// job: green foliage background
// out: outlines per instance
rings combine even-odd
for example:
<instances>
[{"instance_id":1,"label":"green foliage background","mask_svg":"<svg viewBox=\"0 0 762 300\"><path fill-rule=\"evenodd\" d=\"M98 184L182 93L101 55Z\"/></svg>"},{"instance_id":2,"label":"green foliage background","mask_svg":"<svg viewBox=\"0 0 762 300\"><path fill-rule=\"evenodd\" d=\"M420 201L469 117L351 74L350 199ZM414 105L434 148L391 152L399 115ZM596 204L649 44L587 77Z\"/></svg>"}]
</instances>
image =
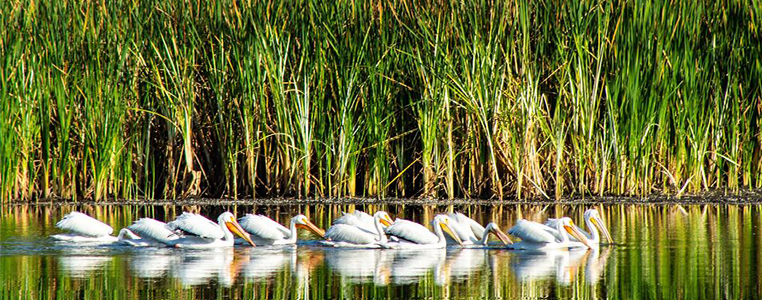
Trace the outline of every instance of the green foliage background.
<instances>
[{"instance_id":1,"label":"green foliage background","mask_svg":"<svg viewBox=\"0 0 762 300\"><path fill-rule=\"evenodd\" d=\"M302 197L560 197L576 195L635 195L695 193L710 189L750 189L762 186L761 129L762 97L761 4L757 1L269 1L59 1L0 1L0 197L4 200L49 197L100 199L108 198L253 197L293 196Z\"/></svg>"}]
</instances>

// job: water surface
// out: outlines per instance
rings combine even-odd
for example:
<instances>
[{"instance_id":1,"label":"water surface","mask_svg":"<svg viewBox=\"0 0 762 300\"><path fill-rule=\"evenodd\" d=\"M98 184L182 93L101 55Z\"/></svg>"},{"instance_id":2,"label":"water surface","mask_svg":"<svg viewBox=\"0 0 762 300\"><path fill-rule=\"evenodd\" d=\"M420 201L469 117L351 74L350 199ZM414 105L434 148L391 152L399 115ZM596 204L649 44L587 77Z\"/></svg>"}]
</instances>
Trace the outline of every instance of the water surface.
<instances>
[{"instance_id":1,"label":"water surface","mask_svg":"<svg viewBox=\"0 0 762 300\"><path fill-rule=\"evenodd\" d=\"M321 247L311 242L299 246L251 247L197 251L165 248L133 248L115 245L81 246L52 241L48 236L61 232L53 225L66 213L78 210L105 222L118 230L143 216L169 221L184 211L198 212L214 219L221 211L230 210L239 216L252 212L265 214L284 224L296 213L304 213L323 229L343 211L357 209L372 211L383 209L398 217L420 222L430 220L436 213L453 209L463 212L480 222L494 221L505 231L520 218L542 221L550 217L568 216L583 225L582 212L591 205L517 205L427 206L393 205L174 206L126 205L7 205L0 212L0 299L322 299L329 298L354 299L429 299L606 298L675 299L762 298L762 260L760 256L762 233L759 205L623 205L596 205L617 244L592 251L529 253L501 249L391 250L338 249ZM300 238L307 240L316 238L306 231L300 233Z\"/></svg>"}]
</instances>

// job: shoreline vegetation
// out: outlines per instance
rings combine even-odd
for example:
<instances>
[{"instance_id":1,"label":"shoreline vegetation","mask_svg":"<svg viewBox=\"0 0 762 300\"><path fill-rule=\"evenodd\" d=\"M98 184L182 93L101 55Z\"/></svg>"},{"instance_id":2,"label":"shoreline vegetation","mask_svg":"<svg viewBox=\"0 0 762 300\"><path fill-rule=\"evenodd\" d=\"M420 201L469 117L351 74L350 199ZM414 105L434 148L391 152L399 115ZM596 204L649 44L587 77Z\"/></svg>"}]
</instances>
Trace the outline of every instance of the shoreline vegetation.
<instances>
[{"instance_id":1,"label":"shoreline vegetation","mask_svg":"<svg viewBox=\"0 0 762 300\"><path fill-rule=\"evenodd\" d=\"M0 1L0 171L1 202L59 198L71 200L225 198L337 198L346 197L405 198L566 199L587 196L680 196L714 190L737 192L762 189L762 3L753 1L603 2L577 1L267 1Z\"/></svg>"},{"instance_id":2,"label":"shoreline vegetation","mask_svg":"<svg viewBox=\"0 0 762 300\"><path fill-rule=\"evenodd\" d=\"M595 196L554 199L549 199L537 197L533 198L480 199L462 198L447 199L443 198L366 198L350 197L328 198L199 198L173 199L117 199L87 200L73 201L69 199L58 198L19 200L6 203L11 206L98 206L121 205L154 206L237 206L241 205L268 206L294 206L339 205L359 206L368 205L372 206L383 205L420 206L452 206L456 209L461 206L481 205L485 206L518 205L617 205L674 205L678 206L687 205L762 205L762 191L745 191L737 194L724 194L711 192L694 195L683 195L679 197L667 195L652 195L648 197L622 196Z\"/></svg>"}]
</instances>

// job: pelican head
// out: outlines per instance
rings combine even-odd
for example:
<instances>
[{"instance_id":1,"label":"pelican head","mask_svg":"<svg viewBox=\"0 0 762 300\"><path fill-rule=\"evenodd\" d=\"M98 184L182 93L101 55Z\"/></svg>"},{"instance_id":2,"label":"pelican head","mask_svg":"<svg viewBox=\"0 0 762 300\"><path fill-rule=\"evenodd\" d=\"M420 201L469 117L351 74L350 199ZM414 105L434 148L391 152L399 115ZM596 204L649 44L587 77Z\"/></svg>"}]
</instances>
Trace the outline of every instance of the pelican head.
<instances>
[{"instance_id":1,"label":"pelican head","mask_svg":"<svg viewBox=\"0 0 762 300\"><path fill-rule=\"evenodd\" d=\"M442 214L438 214L432 221L432 227L439 227L446 233L452 237L459 245L463 246L463 243L459 236L456 234L454 229L452 226L452 221L449 216Z\"/></svg>"},{"instance_id":2,"label":"pelican head","mask_svg":"<svg viewBox=\"0 0 762 300\"><path fill-rule=\"evenodd\" d=\"M560 219L559 218L560 224L560 226L568 233L575 238L580 241L589 248L592 248L588 241L588 240L577 228L569 217L564 217Z\"/></svg>"},{"instance_id":3,"label":"pelican head","mask_svg":"<svg viewBox=\"0 0 762 300\"><path fill-rule=\"evenodd\" d=\"M502 232L497 224L493 222L490 222L485 228L485 230L495 235L504 245L513 244L512 240L510 239L508 235Z\"/></svg>"},{"instance_id":4,"label":"pelican head","mask_svg":"<svg viewBox=\"0 0 762 300\"><path fill-rule=\"evenodd\" d=\"M584 212L584 219L590 221L597 229L601 231L606 238L609 243L613 243L613 239L612 239L608 230L601 218L597 210L595 209L589 209Z\"/></svg>"},{"instance_id":5,"label":"pelican head","mask_svg":"<svg viewBox=\"0 0 762 300\"><path fill-rule=\"evenodd\" d=\"M325 231L319 228L311 222L309 220L305 215L300 214L292 218L292 223L296 224L297 228L306 229L314 233L320 237L321 239L325 237Z\"/></svg>"},{"instance_id":6,"label":"pelican head","mask_svg":"<svg viewBox=\"0 0 762 300\"><path fill-rule=\"evenodd\" d=\"M225 226L230 232L242 238L246 241L252 246L255 246L254 242L250 238L249 234L245 232L237 221L235 217L236 216L229 212L223 212L218 218L218 223Z\"/></svg>"},{"instance_id":7,"label":"pelican head","mask_svg":"<svg viewBox=\"0 0 762 300\"><path fill-rule=\"evenodd\" d=\"M379 211L374 214L374 219L378 220L382 225L384 228L390 226L393 222L391 218L387 212L383 211Z\"/></svg>"}]
</instances>

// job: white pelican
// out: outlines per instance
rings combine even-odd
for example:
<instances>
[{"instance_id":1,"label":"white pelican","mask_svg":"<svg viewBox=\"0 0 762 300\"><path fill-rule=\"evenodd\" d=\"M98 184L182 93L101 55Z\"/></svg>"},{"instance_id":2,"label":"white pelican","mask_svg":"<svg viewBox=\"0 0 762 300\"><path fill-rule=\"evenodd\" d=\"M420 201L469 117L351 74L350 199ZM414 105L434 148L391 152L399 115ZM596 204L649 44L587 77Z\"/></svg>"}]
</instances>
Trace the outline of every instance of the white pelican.
<instances>
[{"instance_id":1,"label":"white pelican","mask_svg":"<svg viewBox=\"0 0 762 300\"><path fill-rule=\"evenodd\" d=\"M61 241L80 243L110 243L118 241L118 237L111 236L113 229L112 227L83 213L74 211L64 216L63 219L56 223L57 228L71 232L71 233L60 234L52 235L51 238Z\"/></svg>"},{"instance_id":2,"label":"white pelican","mask_svg":"<svg viewBox=\"0 0 762 300\"><path fill-rule=\"evenodd\" d=\"M332 225L342 224L349 225L360 228L371 233L375 233L376 231L374 220L374 217L360 210L356 210L351 213L343 213L342 217L338 218L332 222ZM387 224L382 227L386 228Z\"/></svg>"},{"instance_id":3,"label":"white pelican","mask_svg":"<svg viewBox=\"0 0 762 300\"><path fill-rule=\"evenodd\" d=\"M614 243L607 228L596 209L589 209L584 212L584 218L586 226L590 232L590 233L581 230L578 226L574 227L587 238L589 244L594 247L597 247L600 243L601 238L598 230L602 231L609 243ZM570 239L571 247L585 247L585 245L576 238L566 233ZM545 225L555 228L559 219L548 219L545 223Z\"/></svg>"},{"instance_id":4,"label":"white pelican","mask_svg":"<svg viewBox=\"0 0 762 300\"><path fill-rule=\"evenodd\" d=\"M241 227L236 220L234 215L229 212L225 212L219 215L217 224L198 214L185 212L175 220L167 224L171 230L179 229L189 234L184 237L170 241L169 245L181 248L199 249L223 247L230 247L234 245L234 234L241 237L253 246L255 245L246 232Z\"/></svg>"},{"instance_id":5,"label":"white pelican","mask_svg":"<svg viewBox=\"0 0 762 300\"><path fill-rule=\"evenodd\" d=\"M181 236L172 230L166 223L150 218L141 218L126 228L120 229L119 241L124 244L137 247L148 246L173 245Z\"/></svg>"},{"instance_id":6,"label":"white pelican","mask_svg":"<svg viewBox=\"0 0 762 300\"><path fill-rule=\"evenodd\" d=\"M428 249L445 248L447 244L444 233L450 235L458 244L463 245L462 241L453 228L453 222L447 215L441 214L436 216L431 222L434 232L432 233L422 225L408 220L398 219L390 226L386 230L387 234L398 237L401 240L385 243L384 248L401 249Z\"/></svg>"},{"instance_id":7,"label":"white pelican","mask_svg":"<svg viewBox=\"0 0 762 300\"><path fill-rule=\"evenodd\" d=\"M290 222L290 227L288 228L263 215L248 214L238 220L241 226L251 237L257 244L276 245L295 244L297 240L297 228L309 230L318 235L321 239L325 236L325 232L316 226L305 216L301 214L293 217Z\"/></svg>"},{"instance_id":8,"label":"white pelican","mask_svg":"<svg viewBox=\"0 0 762 300\"><path fill-rule=\"evenodd\" d=\"M509 237L500 230L498 225L492 222L487 224L486 228L481 225L477 222L461 213L452 213L448 215L453 222L452 225L454 231L461 239L465 247L483 247L488 246L489 234L493 234L505 245L511 244L512 242Z\"/></svg>"},{"instance_id":9,"label":"white pelican","mask_svg":"<svg viewBox=\"0 0 762 300\"><path fill-rule=\"evenodd\" d=\"M329 246L340 247L380 248L387 243L387 238L384 232L383 226L388 226L393 225L390 216L385 211L378 211L373 215L374 223L374 232L370 232L358 227L346 224L336 224L332 226L326 231L325 236L326 240L321 243Z\"/></svg>"},{"instance_id":10,"label":"white pelican","mask_svg":"<svg viewBox=\"0 0 762 300\"><path fill-rule=\"evenodd\" d=\"M570 246L568 235L562 233L567 231L570 235L575 237L590 248L589 244L582 234L574 225L571 219L567 217L562 217L556 224L556 229L543 224L522 219L518 221L516 225L509 229L508 234L521 238L521 242L508 245L508 248L514 249L531 250L540 250L564 248L569 248Z\"/></svg>"}]
</instances>

